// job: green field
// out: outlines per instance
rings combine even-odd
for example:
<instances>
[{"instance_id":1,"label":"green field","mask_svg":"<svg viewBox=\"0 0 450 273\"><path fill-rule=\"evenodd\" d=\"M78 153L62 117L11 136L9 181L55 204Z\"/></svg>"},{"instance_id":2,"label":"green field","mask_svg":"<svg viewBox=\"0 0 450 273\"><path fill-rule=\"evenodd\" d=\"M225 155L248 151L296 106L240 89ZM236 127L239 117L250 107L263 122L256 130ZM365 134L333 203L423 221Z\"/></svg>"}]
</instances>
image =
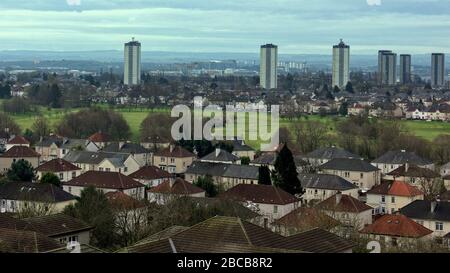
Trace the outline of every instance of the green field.
<instances>
[{"instance_id":1,"label":"green field","mask_svg":"<svg viewBox=\"0 0 450 273\"><path fill-rule=\"evenodd\" d=\"M414 121L399 121L404 124L406 128L417 136L430 141L442 134L450 135L450 123L438 122ZM23 130L30 129L35 119L40 115L45 116L52 125L56 125L67 113L78 111L79 109L64 110L58 109L53 109L49 110L45 108L40 108L40 114L13 115L12 117L19 125ZM148 114L155 113L168 112L168 109L153 109L153 110L138 108L119 108L114 110L121 113L130 126L133 137L133 140L137 140L139 136L139 128L141 123ZM331 134L335 129L336 121L344 118L312 116L308 116L307 119L319 121L326 124L330 129ZM298 120L294 120L280 119L280 126L289 128L292 123L298 122Z\"/></svg>"}]
</instances>

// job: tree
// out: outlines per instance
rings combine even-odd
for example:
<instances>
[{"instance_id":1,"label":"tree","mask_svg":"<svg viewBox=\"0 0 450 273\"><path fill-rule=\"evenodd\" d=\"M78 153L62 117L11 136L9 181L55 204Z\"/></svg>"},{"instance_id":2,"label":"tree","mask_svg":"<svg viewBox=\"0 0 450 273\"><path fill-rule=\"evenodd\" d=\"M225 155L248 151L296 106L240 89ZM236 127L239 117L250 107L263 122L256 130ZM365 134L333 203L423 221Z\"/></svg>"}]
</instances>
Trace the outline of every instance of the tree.
<instances>
[{"instance_id":1,"label":"tree","mask_svg":"<svg viewBox=\"0 0 450 273\"><path fill-rule=\"evenodd\" d=\"M38 138L48 136L50 133L50 128L48 119L44 118L46 117L40 116L42 117L38 117L34 122L32 126L32 130L34 134L34 136Z\"/></svg>"},{"instance_id":2,"label":"tree","mask_svg":"<svg viewBox=\"0 0 450 273\"><path fill-rule=\"evenodd\" d=\"M7 177L10 181L19 182L31 182L36 179L35 171L31 163L23 159L21 159L11 164L11 166L7 173Z\"/></svg>"},{"instance_id":3,"label":"tree","mask_svg":"<svg viewBox=\"0 0 450 273\"><path fill-rule=\"evenodd\" d=\"M115 229L115 219L113 211L106 196L102 191L98 190L94 187L90 186L82 191L79 201L74 205L69 205L64 209L64 213L71 216L82 220L95 228L92 233L92 244L101 248L110 248L114 246L116 240Z\"/></svg>"},{"instance_id":4,"label":"tree","mask_svg":"<svg viewBox=\"0 0 450 273\"><path fill-rule=\"evenodd\" d=\"M339 87L338 86L334 86L333 91L335 93L339 93L341 91Z\"/></svg>"},{"instance_id":5,"label":"tree","mask_svg":"<svg viewBox=\"0 0 450 273\"><path fill-rule=\"evenodd\" d=\"M219 192L218 188L214 183L213 179L210 175L206 175L208 176L200 177L194 182L194 185L205 190L208 197L213 197L217 196Z\"/></svg>"},{"instance_id":6,"label":"tree","mask_svg":"<svg viewBox=\"0 0 450 273\"><path fill-rule=\"evenodd\" d=\"M241 162L241 165L249 165L251 160L250 159L249 157L242 157L240 158Z\"/></svg>"},{"instance_id":7,"label":"tree","mask_svg":"<svg viewBox=\"0 0 450 273\"><path fill-rule=\"evenodd\" d=\"M296 167L292 153L285 144L278 154L277 158L275 162L275 170L272 176L273 180L275 186L279 187L288 192L294 194L302 193L302 190L300 182L298 178L298 174L296 168Z\"/></svg>"},{"instance_id":8,"label":"tree","mask_svg":"<svg viewBox=\"0 0 450 273\"><path fill-rule=\"evenodd\" d=\"M4 132L6 131L10 133L11 134L20 135L21 131L20 128L14 120L8 115L2 112L0 112L0 131Z\"/></svg>"},{"instance_id":9,"label":"tree","mask_svg":"<svg viewBox=\"0 0 450 273\"><path fill-rule=\"evenodd\" d=\"M52 84L52 85L50 89L49 98L50 106L54 108L60 108L61 106L62 93L59 87L56 83Z\"/></svg>"},{"instance_id":10,"label":"tree","mask_svg":"<svg viewBox=\"0 0 450 273\"><path fill-rule=\"evenodd\" d=\"M45 173L42 177L40 181L41 183L48 184L52 184L58 187L62 187L62 184L59 178L59 177L52 173Z\"/></svg>"},{"instance_id":11,"label":"tree","mask_svg":"<svg viewBox=\"0 0 450 273\"><path fill-rule=\"evenodd\" d=\"M343 102L340 106L339 110L339 114L342 116L347 116L348 114L348 102Z\"/></svg>"},{"instance_id":12,"label":"tree","mask_svg":"<svg viewBox=\"0 0 450 273\"><path fill-rule=\"evenodd\" d=\"M348 82L346 85L345 90L350 93L354 93L354 91L353 86L351 82Z\"/></svg>"},{"instance_id":13,"label":"tree","mask_svg":"<svg viewBox=\"0 0 450 273\"><path fill-rule=\"evenodd\" d=\"M260 166L259 169L258 184L265 185L272 185L271 177L271 173L269 168L267 167L269 166Z\"/></svg>"},{"instance_id":14,"label":"tree","mask_svg":"<svg viewBox=\"0 0 450 273\"><path fill-rule=\"evenodd\" d=\"M157 143L168 143L172 140L171 133L171 125L175 120L168 115L164 113L158 113L156 114L150 113L142 122L140 126L140 135L141 141L154 143L155 147Z\"/></svg>"}]
</instances>

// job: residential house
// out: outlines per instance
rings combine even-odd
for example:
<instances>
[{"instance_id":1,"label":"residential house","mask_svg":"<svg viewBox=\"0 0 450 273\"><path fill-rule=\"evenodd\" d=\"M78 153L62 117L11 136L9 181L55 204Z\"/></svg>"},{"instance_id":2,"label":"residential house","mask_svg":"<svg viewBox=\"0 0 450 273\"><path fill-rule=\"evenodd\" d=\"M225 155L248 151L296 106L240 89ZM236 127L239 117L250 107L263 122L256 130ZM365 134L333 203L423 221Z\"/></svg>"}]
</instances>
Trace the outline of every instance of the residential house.
<instances>
[{"instance_id":1,"label":"residential house","mask_svg":"<svg viewBox=\"0 0 450 273\"><path fill-rule=\"evenodd\" d=\"M145 166L128 176L138 181L143 184L147 187L153 187L157 186L163 182L169 180L174 180L175 176L155 166Z\"/></svg>"},{"instance_id":2,"label":"residential house","mask_svg":"<svg viewBox=\"0 0 450 273\"><path fill-rule=\"evenodd\" d=\"M419 224L406 216L398 214L394 214L392 215L385 215L378 219L372 224L360 230L360 234L365 234L368 238L373 239L381 243L383 248L384 247L388 249L393 248L401 248L414 247L421 240L429 240L433 231Z\"/></svg>"},{"instance_id":3,"label":"residential house","mask_svg":"<svg viewBox=\"0 0 450 273\"><path fill-rule=\"evenodd\" d=\"M430 160L423 158L419 156L413 152L408 152L405 150L401 150L399 151L389 151L384 154L378 158L372 161L371 164L380 169L383 174L387 174L396 169L408 163L417 165L417 166L434 170L434 163Z\"/></svg>"},{"instance_id":4,"label":"residential house","mask_svg":"<svg viewBox=\"0 0 450 273\"><path fill-rule=\"evenodd\" d=\"M251 160L254 160L255 158L255 154L256 154L255 150L246 144L244 140L234 140L232 143L233 147L233 151L232 154L240 158L247 157Z\"/></svg>"},{"instance_id":5,"label":"residential house","mask_svg":"<svg viewBox=\"0 0 450 273\"><path fill-rule=\"evenodd\" d=\"M157 186L147 190L147 198L150 202L154 202L162 205L168 202L174 198L177 198L185 196L194 197L205 197L205 190L202 189L180 178L174 180L170 180L163 182Z\"/></svg>"},{"instance_id":6,"label":"residential house","mask_svg":"<svg viewBox=\"0 0 450 273\"><path fill-rule=\"evenodd\" d=\"M298 177L301 183L301 185L304 191L302 198L303 203L307 204L317 202L323 201L340 192L353 197L358 198L359 193L359 188L352 183L336 175L322 174L299 174Z\"/></svg>"},{"instance_id":7,"label":"residential house","mask_svg":"<svg viewBox=\"0 0 450 273\"><path fill-rule=\"evenodd\" d=\"M385 177L386 180L394 180L403 181L417 187L425 193L426 195L431 193L432 189L437 188L442 180L440 174L430 169L422 167L412 164L407 163L401 166L387 174Z\"/></svg>"},{"instance_id":8,"label":"residential house","mask_svg":"<svg viewBox=\"0 0 450 273\"><path fill-rule=\"evenodd\" d=\"M345 239L323 230L317 229L287 237L275 233L239 218L216 216L198 224L180 231L170 233L166 232L158 238L158 240L140 243L122 250L119 252L132 253L305 253L352 253L353 243Z\"/></svg>"},{"instance_id":9,"label":"residential house","mask_svg":"<svg viewBox=\"0 0 450 273\"><path fill-rule=\"evenodd\" d=\"M327 147L325 148L319 148L303 156L303 159L308 162L312 165L314 166L318 166L328 162L329 161L333 159L362 159L361 157L355 154L349 152L345 150L334 147Z\"/></svg>"},{"instance_id":10,"label":"residential house","mask_svg":"<svg viewBox=\"0 0 450 273\"><path fill-rule=\"evenodd\" d=\"M337 220L347 227L359 229L368 225L372 223L372 207L369 206L351 196L343 194L339 192L338 193L323 201L316 205L315 208L323 211L323 212Z\"/></svg>"},{"instance_id":11,"label":"residential house","mask_svg":"<svg viewBox=\"0 0 450 273\"><path fill-rule=\"evenodd\" d=\"M128 175L136 171L140 168L139 164L132 155L122 154L111 154L112 157L105 158L96 166L95 170L101 171L112 172L117 172L125 174L123 175Z\"/></svg>"},{"instance_id":12,"label":"residential house","mask_svg":"<svg viewBox=\"0 0 450 273\"><path fill-rule=\"evenodd\" d=\"M11 136L6 128L5 130L1 131L0 132L0 152L2 152L6 151L6 143L10 140Z\"/></svg>"},{"instance_id":13,"label":"residential house","mask_svg":"<svg viewBox=\"0 0 450 273\"><path fill-rule=\"evenodd\" d=\"M40 233L32 231L21 231L14 229L6 229L0 228L0 240L2 243L2 251L9 253L41 253L49 251L63 247L61 243Z\"/></svg>"},{"instance_id":14,"label":"residential house","mask_svg":"<svg viewBox=\"0 0 450 273\"><path fill-rule=\"evenodd\" d=\"M41 165L36 168L37 175L38 181L42 178L44 174L49 173L53 173L59 178L61 182L66 182L80 175L81 173L81 169L73 164L63 159L54 159Z\"/></svg>"},{"instance_id":15,"label":"residential house","mask_svg":"<svg viewBox=\"0 0 450 273\"><path fill-rule=\"evenodd\" d=\"M63 190L76 196L81 196L81 191L90 186L92 186L104 192L105 193L119 191L123 192L126 194L139 200L143 199L145 195L145 186L139 182L129 177L117 172L89 171L63 184Z\"/></svg>"},{"instance_id":16,"label":"residential house","mask_svg":"<svg viewBox=\"0 0 450 273\"><path fill-rule=\"evenodd\" d=\"M371 189L374 185L379 185L381 180L381 174L380 170L369 163L363 160L359 159L352 159L344 158L336 159L336 158L331 160L320 166L323 173L328 174L337 175L351 182L364 191Z\"/></svg>"},{"instance_id":17,"label":"residential house","mask_svg":"<svg viewBox=\"0 0 450 273\"><path fill-rule=\"evenodd\" d=\"M421 225L432 231L432 236L441 238L447 236L450 232L450 202L446 202L438 200L433 201L425 200L417 200L400 209L400 213L412 219Z\"/></svg>"},{"instance_id":18,"label":"residential house","mask_svg":"<svg viewBox=\"0 0 450 273\"><path fill-rule=\"evenodd\" d=\"M356 103L354 103L348 107L348 115L351 116L358 116L363 115L366 111L366 107L363 106L363 105Z\"/></svg>"},{"instance_id":19,"label":"residential house","mask_svg":"<svg viewBox=\"0 0 450 273\"><path fill-rule=\"evenodd\" d=\"M163 149L155 153L154 156L153 164L158 167L170 173L176 174L180 174L185 173L187 169L192 163L195 159L196 155L179 146L176 146L172 144L168 147Z\"/></svg>"},{"instance_id":20,"label":"residential house","mask_svg":"<svg viewBox=\"0 0 450 273\"><path fill-rule=\"evenodd\" d=\"M12 164L20 160L24 160L29 162L34 168L38 168L40 161L40 155L32 149L26 146L13 146L8 150L4 153L0 155L0 173L6 173Z\"/></svg>"},{"instance_id":21,"label":"residential house","mask_svg":"<svg viewBox=\"0 0 450 273\"><path fill-rule=\"evenodd\" d=\"M424 196L423 192L416 187L409 184L405 182L399 181L393 181L389 182L385 182L373 188L367 192L367 204L373 208L373 215L384 214L393 214L397 212L402 208L415 201L416 200L423 200Z\"/></svg>"},{"instance_id":22,"label":"residential house","mask_svg":"<svg viewBox=\"0 0 450 273\"><path fill-rule=\"evenodd\" d=\"M315 208L307 207L301 207L292 211L284 216L280 218L275 220L273 224L273 230L278 233L282 234L284 236L288 236L292 235L317 228L330 231L334 229L341 224L340 222L319 210Z\"/></svg>"},{"instance_id":23,"label":"residential house","mask_svg":"<svg viewBox=\"0 0 450 273\"><path fill-rule=\"evenodd\" d=\"M152 155L151 151L145 148L139 144L127 142L112 142L101 150L102 152L109 153L120 154L131 155L138 163L140 167L147 165L152 164Z\"/></svg>"},{"instance_id":24,"label":"residential house","mask_svg":"<svg viewBox=\"0 0 450 273\"><path fill-rule=\"evenodd\" d=\"M62 158L71 151L83 151L98 152L98 147L93 143L88 140L78 139L73 139L56 136L52 134L52 136L41 138L39 142L35 144L35 149L41 156L41 161L46 162L58 158Z\"/></svg>"},{"instance_id":25,"label":"residential house","mask_svg":"<svg viewBox=\"0 0 450 273\"><path fill-rule=\"evenodd\" d=\"M100 131L96 133L95 133L88 138L88 140L92 142L100 149L104 148L105 147L110 143L110 136Z\"/></svg>"},{"instance_id":26,"label":"residential house","mask_svg":"<svg viewBox=\"0 0 450 273\"><path fill-rule=\"evenodd\" d=\"M7 142L5 146L7 151L13 147L21 146L26 147L30 147L30 142L23 137L19 135L15 135L17 136L14 136Z\"/></svg>"},{"instance_id":27,"label":"residential house","mask_svg":"<svg viewBox=\"0 0 450 273\"><path fill-rule=\"evenodd\" d=\"M245 206L264 216L264 226L267 227L275 220L280 218L298 208L300 200L294 196L279 188L271 185L261 185L239 184L226 191L219 195L219 198L229 199L240 202Z\"/></svg>"},{"instance_id":28,"label":"residential house","mask_svg":"<svg viewBox=\"0 0 450 273\"><path fill-rule=\"evenodd\" d=\"M194 161L190 167L186 170L185 177L186 181L193 183L200 177L211 176L216 185L220 186L225 190L229 189L239 184L258 184L259 171L259 167L253 166L231 164L203 162L199 161Z\"/></svg>"},{"instance_id":29,"label":"residential house","mask_svg":"<svg viewBox=\"0 0 450 273\"><path fill-rule=\"evenodd\" d=\"M233 164L241 164L241 158L225 150L216 147L215 151L199 159L199 161L204 162L218 163Z\"/></svg>"},{"instance_id":30,"label":"residential house","mask_svg":"<svg viewBox=\"0 0 450 273\"><path fill-rule=\"evenodd\" d=\"M5 212L18 213L30 210L42 211L51 214L62 212L66 206L76 203L76 197L64 191L58 187L52 184L47 184L24 182L8 182L0 185L0 212L4 213Z\"/></svg>"},{"instance_id":31,"label":"residential house","mask_svg":"<svg viewBox=\"0 0 450 273\"><path fill-rule=\"evenodd\" d=\"M65 214L60 213L56 214L28 218L22 219L27 225L27 229L41 233L48 237L58 241L63 244L66 244L70 242L77 242L81 244L89 244L90 242L91 233L94 228L81 220L70 216Z\"/></svg>"}]
</instances>

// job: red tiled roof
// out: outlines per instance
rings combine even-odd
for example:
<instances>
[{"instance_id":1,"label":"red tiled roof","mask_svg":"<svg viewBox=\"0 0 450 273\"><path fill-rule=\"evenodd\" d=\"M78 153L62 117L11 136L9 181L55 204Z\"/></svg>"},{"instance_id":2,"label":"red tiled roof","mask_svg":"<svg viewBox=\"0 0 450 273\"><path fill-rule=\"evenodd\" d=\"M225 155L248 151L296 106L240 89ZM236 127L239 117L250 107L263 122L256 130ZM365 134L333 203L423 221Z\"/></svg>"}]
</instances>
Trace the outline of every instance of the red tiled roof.
<instances>
[{"instance_id":1,"label":"red tiled roof","mask_svg":"<svg viewBox=\"0 0 450 273\"><path fill-rule=\"evenodd\" d=\"M118 209L135 209L145 207L144 203L138 200L119 191L115 191L117 192L109 192L105 194L109 202L113 208Z\"/></svg>"},{"instance_id":2,"label":"red tiled roof","mask_svg":"<svg viewBox=\"0 0 450 273\"><path fill-rule=\"evenodd\" d=\"M194 154L179 146L175 146L171 152L171 147L167 147L156 153L155 152L155 156L173 157L182 158L191 157L195 157L195 154Z\"/></svg>"},{"instance_id":3,"label":"red tiled roof","mask_svg":"<svg viewBox=\"0 0 450 273\"><path fill-rule=\"evenodd\" d=\"M338 221L317 209L305 207L301 207L297 209L276 220L275 219L275 224L295 228L299 230L309 230L314 228L318 228L329 229L339 225L339 221Z\"/></svg>"},{"instance_id":4,"label":"red tiled roof","mask_svg":"<svg viewBox=\"0 0 450 273\"><path fill-rule=\"evenodd\" d=\"M323 201L318 204L317 204L316 208L320 209L329 210L340 212L360 213L361 212L368 210L372 210L372 207L371 207L356 199L351 196L344 194L341 195L341 199L339 203L337 203L337 194L336 194Z\"/></svg>"},{"instance_id":5,"label":"red tiled roof","mask_svg":"<svg viewBox=\"0 0 450 273\"><path fill-rule=\"evenodd\" d=\"M63 172L81 170L80 168L73 164L63 159L54 159L52 160L47 162L39 166L36 170L40 172Z\"/></svg>"},{"instance_id":6,"label":"red tiled roof","mask_svg":"<svg viewBox=\"0 0 450 273\"><path fill-rule=\"evenodd\" d=\"M19 158L36 157L40 157L40 154L35 151L29 147L25 146L14 146L1 155L1 157L10 158Z\"/></svg>"},{"instance_id":7,"label":"red tiled roof","mask_svg":"<svg viewBox=\"0 0 450 273\"><path fill-rule=\"evenodd\" d=\"M414 196L423 195L424 193L417 188L418 187L413 186L408 183L400 181L395 181L391 182L385 182L377 186L376 186L367 192L367 194L381 194L386 195L403 196L410 197Z\"/></svg>"},{"instance_id":8,"label":"red tiled roof","mask_svg":"<svg viewBox=\"0 0 450 273\"><path fill-rule=\"evenodd\" d=\"M120 173L114 172L89 171L63 184L65 185L84 187L93 186L99 188L115 189L120 190L142 187L144 187L144 185L133 179Z\"/></svg>"},{"instance_id":9,"label":"red tiled roof","mask_svg":"<svg viewBox=\"0 0 450 273\"><path fill-rule=\"evenodd\" d=\"M16 136L7 142L7 144L11 144L16 145L14 144L21 145L28 145L31 143L23 137L19 135L16 135Z\"/></svg>"},{"instance_id":10,"label":"red tiled roof","mask_svg":"<svg viewBox=\"0 0 450 273\"><path fill-rule=\"evenodd\" d=\"M156 179L169 178L175 177L173 175L155 166L144 166L135 172L129 175L129 177L136 179L152 180Z\"/></svg>"},{"instance_id":11,"label":"red tiled roof","mask_svg":"<svg viewBox=\"0 0 450 273\"><path fill-rule=\"evenodd\" d=\"M413 238L420 238L429 234L433 232L427 228L417 223L413 220L403 215L385 215L380 218L370 225L361 230L360 233L372 234L392 236L408 237Z\"/></svg>"},{"instance_id":12,"label":"red tiled roof","mask_svg":"<svg viewBox=\"0 0 450 273\"><path fill-rule=\"evenodd\" d=\"M88 140L92 141L93 142L108 142L109 140L109 136L106 134L101 132L97 132L89 137Z\"/></svg>"},{"instance_id":13,"label":"red tiled roof","mask_svg":"<svg viewBox=\"0 0 450 273\"><path fill-rule=\"evenodd\" d=\"M388 174L388 175L392 176L419 177L432 178L436 178L440 177L439 173L436 172L427 168L423 168L413 164L410 164L407 169L405 165L401 166L394 170L389 173Z\"/></svg>"},{"instance_id":14,"label":"red tiled roof","mask_svg":"<svg viewBox=\"0 0 450 273\"><path fill-rule=\"evenodd\" d=\"M147 191L153 193L173 194L177 194L186 195L199 193L204 192L204 190L180 178L177 178L173 183L173 184L172 188L170 181L166 181L157 186L152 188Z\"/></svg>"},{"instance_id":15,"label":"red tiled roof","mask_svg":"<svg viewBox=\"0 0 450 273\"><path fill-rule=\"evenodd\" d=\"M225 198L243 202L250 201L255 202L253 203L272 204L283 205L293 203L299 201L296 197L277 187L269 185L240 184L219 195L221 198Z\"/></svg>"}]
</instances>

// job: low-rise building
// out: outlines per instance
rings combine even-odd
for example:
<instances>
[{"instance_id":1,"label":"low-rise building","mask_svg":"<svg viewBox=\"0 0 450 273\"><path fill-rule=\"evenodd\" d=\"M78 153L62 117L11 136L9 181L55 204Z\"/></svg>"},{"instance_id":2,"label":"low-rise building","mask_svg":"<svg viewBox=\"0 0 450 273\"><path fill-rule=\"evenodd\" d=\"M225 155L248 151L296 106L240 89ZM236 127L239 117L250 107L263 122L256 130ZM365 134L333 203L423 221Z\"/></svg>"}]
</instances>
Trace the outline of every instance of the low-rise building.
<instances>
[{"instance_id":1,"label":"low-rise building","mask_svg":"<svg viewBox=\"0 0 450 273\"><path fill-rule=\"evenodd\" d=\"M12 164L20 160L24 160L29 162L34 168L38 168L40 161L40 155L32 149L26 146L13 146L8 150L4 153L0 155L0 172L5 173L9 170Z\"/></svg>"},{"instance_id":2,"label":"low-rise building","mask_svg":"<svg viewBox=\"0 0 450 273\"><path fill-rule=\"evenodd\" d=\"M179 146L175 146L172 144L168 147L163 149L155 153L154 156L153 164L158 167L170 173L177 174L181 174L185 173L187 169L192 163L195 159L196 155Z\"/></svg>"},{"instance_id":3,"label":"low-rise building","mask_svg":"<svg viewBox=\"0 0 450 273\"><path fill-rule=\"evenodd\" d=\"M362 157L352 153L343 149L340 149L333 146L334 147L331 147L319 148L303 156L303 159L308 162L312 165L315 166L319 166L326 163L331 160L334 159L362 159Z\"/></svg>"},{"instance_id":4,"label":"low-rise building","mask_svg":"<svg viewBox=\"0 0 450 273\"><path fill-rule=\"evenodd\" d=\"M423 192L416 187L412 186L406 182L398 181L393 181L389 182L385 182L373 188L367 192L367 204L373 208L373 215L382 214L393 214L397 212L402 208L415 201L416 200L423 200L424 196Z\"/></svg>"},{"instance_id":5,"label":"low-rise building","mask_svg":"<svg viewBox=\"0 0 450 273\"><path fill-rule=\"evenodd\" d=\"M435 166L431 160L423 158L419 156L413 152L408 152L405 150L398 151L390 151L384 154L378 158L372 161L371 164L380 169L383 174L387 174L398 168L407 164L413 164L423 168L426 168L434 170Z\"/></svg>"},{"instance_id":6,"label":"low-rise building","mask_svg":"<svg viewBox=\"0 0 450 273\"><path fill-rule=\"evenodd\" d=\"M81 196L81 191L90 186L92 186L106 193L111 192L120 191L130 196L139 200L143 199L145 195L145 186L139 182L129 177L117 172L89 171L63 184L64 191L79 197Z\"/></svg>"},{"instance_id":7,"label":"low-rise building","mask_svg":"<svg viewBox=\"0 0 450 273\"><path fill-rule=\"evenodd\" d=\"M15 135L17 136L14 136L7 142L5 146L6 150L7 151L13 147L19 146L30 147L30 142L26 139L23 137L19 135Z\"/></svg>"},{"instance_id":8,"label":"low-rise building","mask_svg":"<svg viewBox=\"0 0 450 273\"><path fill-rule=\"evenodd\" d=\"M299 174L298 177L301 183L302 188L304 189L304 193L302 197L302 200L304 204L319 202L323 201L329 198L339 192L353 197L358 198L359 188L350 182L336 175L322 174Z\"/></svg>"},{"instance_id":9,"label":"low-rise building","mask_svg":"<svg viewBox=\"0 0 450 273\"><path fill-rule=\"evenodd\" d=\"M259 185L239 184L219 195L219 198L229 199L243 203L246 206L252 209L264 217L264 225L267 227L275 220L280 218L294 210L300 205L300 200L294 196L279 188L269 185Z\"/></svg>"},{"instance_id":10,"label":"low-rise building","mask_svg":"<svg viewBox=\"0 0 450 273\"><path fill-rule=\"evenodd\" d=\"M154 187L147 190L147 198L150 202L154 202L158 204L162 205L174 199L172 198L177 198L186 196L191 197L205 197L205 190L202 189L180 178L176 178L178 179L166 181Z\"/></svg>"},{"instance_id":11,"label":"low-rise building","mask_svg":"<svg viewBox=\"0 0 450 273\"><path fill-rule=\"evenodd\" d=\"M154 187L160 185L162 182L167 181L174 180L175 176L155 166L145 166L128 176L138 181L143 184L147 187Z\"/></svg>"},{"instance_id":12,"label":"low-rise building","mask_svg":"<svg viewBox=\"0 0 450 273\"><path fill-rule=\"evenodd\" d=\"M450 202L445 202L438 200L434 201L422 200L417 200L400 209L401 214L405 215L433 232L432 236L441 238L450 233Z\"/></svg>"},{"instance_id":13,"label":"low-rise building","mask_svg":"<svg viewBox=\"0 0 450 273\"><path fill-rule=\"evenodd\" d=\"M216 147L215 151L199 159L199 161L204 162L216 163L235 164L241 164L241 162L240 157L237 156L225 150Z\"/></svg>"},{"instance_id":14,"label":"low-rise building","mask_svg":"<svg viewBox=\"0 0 450 273\"><path fill-rule=\"evenodd\" d=\"M81 169L73 164L63 159L54 159L39 166L36 170L37 174L37 178L40 180L45 173L51 173L55 174L59 178L61 182L66 182L80 175L81 173Z\"/></svg>"},{"instance_id":15,"label":"low-rise building","mask_svg":"<svg viewBox=\"0 0 450 273\"><path fill-rule=\"evenodd\" d=\"M385 215L378 219L372 224L364 228L359 233L364 234L369 238L374 239L381 243L383 248L387 249L394 248L404 248L416 246L419 240L429 240L433 231L417 223L413 220L403 215L398 214L394 215Z\"/></svg>"},{"instance_id":16,"label":"low-rise building","mask_svg":"<svg viewBox=\"0 0 450 273\"><path fill-rule=\"evenodd\" d=\"M370 190L373 186L379 185L381 181L381 174L380 170L369 163L365 161L360 159L355 159L342 158L338 159L333 159L324 164L319 167L324 173L328 174L337 175L351 182L364 191Z\"/></svg>"},{"instance_id":17,"label":"low-rise building","mask_svg":"<svg viewBox=\"0 0 450 273\"><path fill-rule=\"evenodd\" d=\"M51 214L62 212L66 206L76 203L76 198L71 194L64 191L60 188L51 184L47 184L23 182L11 182L0 185L0 212L6 212L27 214L28 211L36 211L40 213Z\"/></svg>"}]
</instances>

